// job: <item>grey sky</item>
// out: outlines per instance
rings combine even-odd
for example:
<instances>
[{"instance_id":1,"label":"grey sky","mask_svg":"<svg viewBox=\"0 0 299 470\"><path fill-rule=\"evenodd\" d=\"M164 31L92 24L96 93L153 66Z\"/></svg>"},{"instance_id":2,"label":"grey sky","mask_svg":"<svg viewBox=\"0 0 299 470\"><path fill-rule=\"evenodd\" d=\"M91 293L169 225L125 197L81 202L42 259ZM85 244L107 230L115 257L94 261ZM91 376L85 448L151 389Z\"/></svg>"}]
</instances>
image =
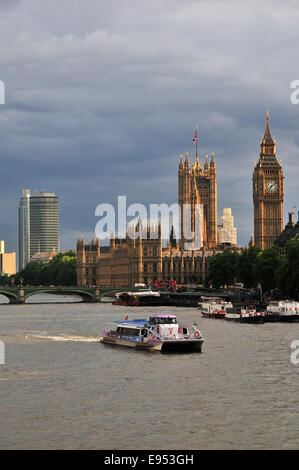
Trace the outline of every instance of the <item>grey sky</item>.
<instances>
[{"instance_id":1,"label":"grey sky","mask_svg":"<svg viewBox=\"0 0 299 470\"><path fill-rule=\"evenodd\" d=\"M299 106L290 103L290 83L298 78L299 6L298 1L288 1L286 6L279 1L254 1L246 5L238 1L156 0L108 0L63 0L51 2L43 0L0 1L0 78L6 84L6 104L0 107L1 167L0 238L5 240L8 250L17 251L17 207L22 188L54 190L60 200L61 248L74 248L76 240L82 233L92 236L97 220L93 212L100 202L115 203L118 195L126 195L128 202L152 203L161 202L172 203L177 201L177 172L180 153L194 153L192 142L195 124L199 125L199 147L201 158L214 151L218 175L218 220L224 207L231 207L238 230L238 243L244 246L253 230L253 212L251 181L254 160L258 158L259 146L265 129L266 109L270 109L270 125L285 172L285 223L292 207L298 205Z\"/></svg>"}]
</instances>

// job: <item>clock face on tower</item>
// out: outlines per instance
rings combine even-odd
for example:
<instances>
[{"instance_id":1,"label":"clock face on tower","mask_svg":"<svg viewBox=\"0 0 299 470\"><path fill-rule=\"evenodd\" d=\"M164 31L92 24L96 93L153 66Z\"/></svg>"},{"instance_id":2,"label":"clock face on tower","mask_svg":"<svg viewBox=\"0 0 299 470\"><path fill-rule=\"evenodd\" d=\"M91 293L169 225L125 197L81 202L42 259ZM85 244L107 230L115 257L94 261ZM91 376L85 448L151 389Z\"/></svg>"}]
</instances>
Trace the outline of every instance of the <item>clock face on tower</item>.
<instances>
[{"instance_id":1,"label":"clock face on tower","mask_svg":"<svg viewBox=\"0 0 299 470\"><path fill-rule=\"evenodd\" d=\"M272 179L271 180L267 180L266 185L266 191L269 193L276 193L278 190L278 182Z\"/></svg>"}]
</instances>

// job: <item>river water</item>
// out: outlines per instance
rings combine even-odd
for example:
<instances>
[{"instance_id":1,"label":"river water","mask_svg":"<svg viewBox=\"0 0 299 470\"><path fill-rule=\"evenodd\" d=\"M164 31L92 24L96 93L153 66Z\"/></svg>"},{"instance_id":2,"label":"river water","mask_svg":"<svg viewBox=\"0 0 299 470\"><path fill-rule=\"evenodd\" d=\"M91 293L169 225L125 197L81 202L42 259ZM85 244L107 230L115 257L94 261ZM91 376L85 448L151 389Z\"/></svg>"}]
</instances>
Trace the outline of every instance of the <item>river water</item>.
<instances>
[{"instance_id":1,"label":"river water","mask_svg":"<svg viewBox=\"0 0 299 470\"><path fill-rule=\"evenodd\" d=\"M0 366L0 449L105 449L109 450L132 449L180 449L299 449L299 415L298 402L299 366L290 362L292 340L299 340L299 324L270 323L259 325L240 324L223 320L201 319L196 308L136 308L112 306L108 303L97 304L69 303L70 298L63 298L64 303L29 303L25 305L0 305L0 339L5 345L5 364ZM114 321L126 318L146 318L152 313L176 313L180 323L191 326L196 321L205 339L202 353L180 354L163 354L159 352L137 351L106 346L98 342L99 334ZM46 294L29 299L41 302L52 298Z\"/></svg>"}]
</instances>

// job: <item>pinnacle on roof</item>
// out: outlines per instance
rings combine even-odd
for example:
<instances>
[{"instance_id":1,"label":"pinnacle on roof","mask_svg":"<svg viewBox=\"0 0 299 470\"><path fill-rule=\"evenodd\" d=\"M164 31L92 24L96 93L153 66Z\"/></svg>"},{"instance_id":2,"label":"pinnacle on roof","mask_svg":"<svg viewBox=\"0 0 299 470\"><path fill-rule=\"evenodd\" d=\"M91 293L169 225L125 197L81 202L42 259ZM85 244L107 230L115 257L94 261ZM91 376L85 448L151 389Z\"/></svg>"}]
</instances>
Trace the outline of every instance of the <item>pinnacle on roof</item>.
<instances>
[{"instance_id":1,"label":"pinnacle on roof","mask_svg":"<svg viewBox=\"0 0 299 470\"><path fill-rule=\"evenodd\" d=\"M275 139L273 139L270 129L269 122L269 111L267 111L266 123L266 127L264 137L262 141L262 145L270 146L274 146L275 144Z\"/></svg>"},{"instance_id":2,"label":"pinnacle on roof","mask_svg":"<svg viewBox=\"0 0 299 470\"><path fill-rule=\"evenodd\" d=\"M186 152L185 168L186 169L190 169L190 164L188 156L188 152Z\"/></svg>"},{"instance_id":3,"label":"pinnacle on roof","mask_svg":"<svg viewBox=\"0 0 299 470\"><path fill-rule=\"evenodd\" d=\"M179 168L182 169L184 168L183 157L182 153L180 156L180 161Z\"/></svg>"},{"instance_id":4,"label":"pinnacle on roof","mask_svg":"<svg viewBox=\"0 0 299 470\"><path fill-rule=\"evenodd\" d=\"M211 165L212 166L216 166L214 158L214 152L212 152Z\"/></svg>"}]
</instances>

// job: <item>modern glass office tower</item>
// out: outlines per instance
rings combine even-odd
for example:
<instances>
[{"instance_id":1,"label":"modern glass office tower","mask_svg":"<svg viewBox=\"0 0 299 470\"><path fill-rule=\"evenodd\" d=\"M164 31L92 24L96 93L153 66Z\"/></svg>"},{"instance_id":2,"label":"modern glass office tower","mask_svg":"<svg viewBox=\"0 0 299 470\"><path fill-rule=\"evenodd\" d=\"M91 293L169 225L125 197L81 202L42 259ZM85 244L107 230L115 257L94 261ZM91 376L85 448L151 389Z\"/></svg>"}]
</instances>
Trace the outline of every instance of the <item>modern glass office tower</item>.
<instances>
[{"instance_id":1,"label":"modern glass office tower","mask_svg":"<svg viewBox=\"0 0 299 470\"><path fill-rule=\"evenodd\" d=\"M20 203L18 211L19 219L19 270L22 270L30 260L30 189L24 189L22 196L20 199Z\"/></svg>"},{"instance_id":2,"label":"modern glass office tower","mask_svg":"<svg viewBox=\"0 0 299 470\"><path fill-rule=\"evenodd\" d=\"M33 255L37 253L54 251L59 253L59 220L58 199L54 193L44 191L36 192L30 195L30 189L25 189L20 199L19 212L19 270L22 270L30 260Z\"/></svg>"},{"instance_id":3,"label":"modern glass office tower","mask_svg":"<svg viewBox=\"0 0 299 470\"><path fill-rule=\"evenodd\" d=\"M33 193L30 198L30 258L36 253L54 251L58 253L59 251L59 221L58 198L54 193L43 191Z\"/></svg>"}]
</instances>

